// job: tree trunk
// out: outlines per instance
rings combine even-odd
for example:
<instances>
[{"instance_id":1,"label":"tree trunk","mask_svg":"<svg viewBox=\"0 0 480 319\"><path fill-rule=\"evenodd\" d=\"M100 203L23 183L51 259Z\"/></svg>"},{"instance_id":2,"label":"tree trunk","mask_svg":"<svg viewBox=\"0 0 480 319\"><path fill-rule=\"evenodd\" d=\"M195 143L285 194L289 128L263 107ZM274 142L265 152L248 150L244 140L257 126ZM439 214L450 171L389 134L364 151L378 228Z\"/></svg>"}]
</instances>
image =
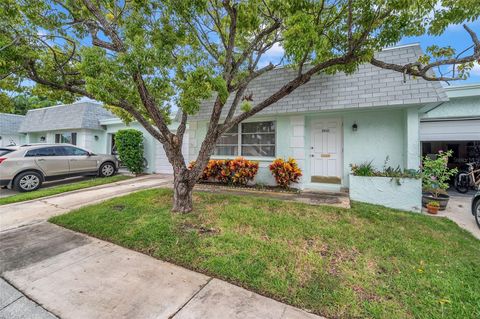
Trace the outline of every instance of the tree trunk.
<instances>
[{"instance_id":1,"label":"tree trunk","mask_svg":"<svg viewBox=\"0 0 480 319\"><path fill-rule=\"evenodd\" d=\"M193 207L193 199L192 201L193 189L195 183L188 178L185 173L174 173L174 190L173 207L172 211L179 213L187 213L192 211Z\"/></svg>"}]
</instances>

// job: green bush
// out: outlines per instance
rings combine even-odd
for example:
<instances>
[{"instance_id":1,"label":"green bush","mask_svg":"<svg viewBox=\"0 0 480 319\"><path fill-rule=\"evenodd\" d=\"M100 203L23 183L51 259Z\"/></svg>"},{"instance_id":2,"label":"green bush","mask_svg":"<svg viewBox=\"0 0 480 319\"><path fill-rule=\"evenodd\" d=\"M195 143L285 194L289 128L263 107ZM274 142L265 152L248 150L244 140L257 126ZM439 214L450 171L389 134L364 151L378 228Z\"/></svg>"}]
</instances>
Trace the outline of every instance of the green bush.
<instances>
[{"instance_id":1,"label":"green bush","mask_svg":"<svg viewBox=\"0 0 480 319\"><path fill-rule=\"evenodd\" d=\"M117 148L118 153L122 162L129 170L131 172L138 175L143 172L144 165L143 164L143 152L144 154L143 136L142 132L134 129L124 129L118 131L115 135L115 144Z\"/></svg>"},{"instance_id":2,"label":"green bush","mask_svg":"<svg viewBox=\"0 0 480 319\"><path fill-rule=\"evenodd\" d=\"M427 156L423 158L422 168L423 174L422 185L425 191L428 191L432 193L434 197L438 197L440 193L444 192L448 189L449 185L449 179L459 171L456 168L452 169L448 169L448 158L452 156L453 152L451 149L445 152L439 151L434 160Z\"/></svg>"},{"instance_id":3,"label":"green bush","mask_svg":"<svg viewBox=\"0 0 480 319\"><path fill-rule=\"evenodd\" d=\"M384 165L382 170L378 170L373 166L372 161L363 163L358 165L354 164L350 164L351 169L353 176L389 177L396 181L397 184L400 185L400 180L403 178L411 178L418 179L422 177L421 172L413 169L402 169L400 166L394 167L388 165L389 159L388 155L385 160Z\"/></svg>"}]
</instances>

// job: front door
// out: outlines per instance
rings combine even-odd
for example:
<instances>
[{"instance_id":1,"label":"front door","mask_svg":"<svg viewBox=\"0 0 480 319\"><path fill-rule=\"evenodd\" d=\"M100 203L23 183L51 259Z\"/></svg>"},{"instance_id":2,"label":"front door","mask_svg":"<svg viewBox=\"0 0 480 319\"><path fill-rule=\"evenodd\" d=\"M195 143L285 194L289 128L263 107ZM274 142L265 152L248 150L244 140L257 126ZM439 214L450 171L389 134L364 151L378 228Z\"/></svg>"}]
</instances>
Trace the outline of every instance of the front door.
<instances>
[{"instance_id":1,"label":"front door","mask_svg":"<svg viewBox=\"0 0 480 319\"><path fill-rule=\"evenodd\" d=\"M342 127L340 119L320 119L318 120L312 121L311 142L311 182L328 183L341 184L342 162Z\"/></svg>"}]
</instances>

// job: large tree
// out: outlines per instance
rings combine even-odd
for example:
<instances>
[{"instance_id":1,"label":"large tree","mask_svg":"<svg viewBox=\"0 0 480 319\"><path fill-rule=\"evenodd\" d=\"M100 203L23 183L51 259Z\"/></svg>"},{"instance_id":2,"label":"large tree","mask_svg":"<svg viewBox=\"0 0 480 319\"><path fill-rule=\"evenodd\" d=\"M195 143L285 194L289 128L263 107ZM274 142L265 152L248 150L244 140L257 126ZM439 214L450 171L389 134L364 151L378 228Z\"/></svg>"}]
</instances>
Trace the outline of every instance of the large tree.
<instances>
[{"instance_id":1,"label":"large tree","mask_svg":"<svg viewBox=\"0 0 480 319\"><path fill-rule=\"evenodd\" d=\"M433 47L417 61L402 66L377 60L373 52L396 43L405 36L440 35L450 24L475 23L480 14L477 0L178 0L149 1L145 0L3 0L0 9L0 89L7 91L22 89L35 83L34 89L59 100L86 97L102 101L125 119L137 121L162 144L174 171L174 212L188 212L192 210L192 190L214 150L217 139L227 130L278 101L309 81L315 74L340 72L353 73L362 62L430 81L464 79L480 56L480 43L473 27L463 26L473 45L458 53L453 48ZM296 70L296 76L264 100L251 103L245 93L251 81L275 68L275 63L265 63L265 53L279 45L284 48L285 54L281 62ZM199 110L200 102L214 96L209 125L194 167L189 170L181 150L188 117ZM180 109L179 126L173 133L168 127L171 107L174 103Z\"/></svg>"}]
</instances>

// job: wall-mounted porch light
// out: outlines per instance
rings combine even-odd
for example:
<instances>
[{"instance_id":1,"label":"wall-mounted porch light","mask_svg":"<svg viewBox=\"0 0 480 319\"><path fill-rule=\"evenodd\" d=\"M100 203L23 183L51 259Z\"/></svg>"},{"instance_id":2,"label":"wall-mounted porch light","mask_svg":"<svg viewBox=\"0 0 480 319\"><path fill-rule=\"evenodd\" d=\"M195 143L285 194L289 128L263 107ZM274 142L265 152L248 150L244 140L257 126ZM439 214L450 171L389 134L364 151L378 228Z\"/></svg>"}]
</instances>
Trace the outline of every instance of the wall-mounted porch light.
<instances>
[{"instance_id":1,"label":"wall-mounted porch light","mask_svg":"<svg viewBox=\"0 0 480 319\"><path fill-rule=\"evenodd\" d=\"M99 140L99 136L97 135L94 136L95 141L98 141Z\"/></svg>"},{"instance_id":2,"label":"wall-mounted porch light","mask_svg":"<svg viewBox=\"0 0 480 319\"><path fill-rule=\"evenodd\" d=\"M45 136L41 136L40 138L40 142L43 143L46 141L46 137Z\"/></svg>"},{"instance_id":3,"label":"wall-mounted porch light","mask_svg":"<svg viewBox=\"0 0 480 319\"><path fill-rule=\"evenodd\" d=\"M352 131L355 132L358 130L358 126L354 121L354 124L352 126Z\"/></svg>"}]
</instances>

